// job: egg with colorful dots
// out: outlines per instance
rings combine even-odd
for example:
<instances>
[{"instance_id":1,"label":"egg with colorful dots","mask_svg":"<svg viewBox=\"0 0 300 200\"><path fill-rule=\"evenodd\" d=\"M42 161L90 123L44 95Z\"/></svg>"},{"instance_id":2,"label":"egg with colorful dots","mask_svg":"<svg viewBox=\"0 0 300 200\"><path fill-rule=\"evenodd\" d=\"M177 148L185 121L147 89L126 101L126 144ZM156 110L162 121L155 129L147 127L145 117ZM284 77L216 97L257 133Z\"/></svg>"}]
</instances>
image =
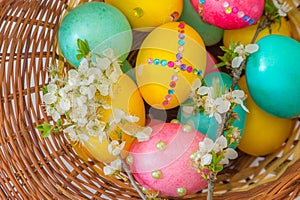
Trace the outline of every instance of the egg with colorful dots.
<instances>
[{"instance_id":1,"label":"egg with colorful dots","mask_svg":"<svg viewBox=\"0 0 300 200\"><path fill-rule=\"evenodd\" d=\"M145 101L151 106L158 109L170 109L175 107L187 99L190 93L189 89L196 78L201 78L205 72L206 66L206 50L203 40L195 30L183 22L169 22L154 29L144 40L138 53L136 63L136 78L139 89Z\"/></svg>"},{"instance_id":2,"label":"egg with colorful dots","mask_svg":"<svg viewBox=\"0 0 300 200\"><path fill-rule=\"evenodd\" d=\"M245 27L256 23L260 18L263 12L264 8L264 0L245 0L241 1L237 0L191 0L192 5L196 11L203 20L208 23L216 26L222 29L236 29Z\"/></svg>"},{"instance_id":3,"label":"egg with colorful dots","mask_svg":"<svg viewBox=\"0 0 300 200\"><path fill-rule=\"evenodd\" d=\"M90 47L91 52L101 55L104 50L111 47L116 53L120 60L124 61L127 57L130 51L132 43L132 31L129 23L125 16L116 8L102 2L87 2L89 3L84 3L70 10L63 19L59 27L58 34L58 43L63 55L70 64L78 68L80 62L77 58L78 51L77 40L79 39L87 41Z\"/></svg>"},{"instance_id":4,"label":"egg with colorful dots","mask_svg":"<svg viewBox=\"0 0 300 200\"><path fill-rule=\"evenodd\" d=\"M183 6L183 0L166 0L162 1L158 0L125 0L127 1L121 0L105 0L105 2L118 8L126 16L130 23L132 28L141 30L141 28L149 28L147 27L153 28L168 22L175 21L178 19L182 12Z\"/></svg>"},{"instance_id":5,"label":"egg with colorful dots","mask_svg":"<svg viewBox=\"0 0 300 200\"><path fill-rule=\"evenodd\" d=\"M207 181L202 178L202 173L193 168L191 158L194 152L196 152L199 147L199 142L204 140L205 136L194 130L191 126L172 123L163 123L152 126L152 134L149 140L141 143L134 143L131 148L129 155L126 160L132 171L134 177L145 189L158 191L161 196L178 197L195 193L199 191L207 186ZM204 173L208 173L206 172L202 171Z\"/></svg>"}]
</instances>

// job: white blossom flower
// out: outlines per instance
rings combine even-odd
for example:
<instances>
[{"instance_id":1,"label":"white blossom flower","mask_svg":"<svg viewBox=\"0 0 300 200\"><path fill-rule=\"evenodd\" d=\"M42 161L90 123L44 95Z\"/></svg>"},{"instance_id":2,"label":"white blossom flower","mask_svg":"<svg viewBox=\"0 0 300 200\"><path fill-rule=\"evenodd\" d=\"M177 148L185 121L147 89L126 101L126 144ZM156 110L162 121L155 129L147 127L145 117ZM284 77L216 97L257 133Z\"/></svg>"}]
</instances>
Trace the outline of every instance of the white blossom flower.
<instances>
[{"instance_id":1,"label":"white blossom flower","mask_svg":"<svg viewBox=\"0 0 300 200\"><path fill-rule=\"evenodd\" d=\"M245 46L243 44L239 44L233 51L239 55L233 59L231 64L232 68L239 68L241 64L246 58L248 55L253 53L257 51L259 47L258 46L257 44L249 44Z\"/></svg>"},{"instance_id":2,"label":"white blossom flower","mask_svg":"<svg viewBox=\"0 0 300 200\"><path fill-rule=\"evenodd\" d=\"M274 5L278 10L278 14L282 17L286 17L288 12L293 8L286 2L286 1L282 3L282 1L276 0L272 0Z\"/></svg>"},{"instance_id":3,"label":"white blossom flower","mask_svg":"<svg viewBox=\"0 0 300 200\"><path fill-rule=\"evenodd\" d=\"M224 156L224 158L218 163L224 165L229 164L229 159L236 159L238 156L238 154L235 150L231 148L227 148L227 149L223 151L225 151Z\"/></svg>"},{"instance_id":4,"label":"white blossom flower","mask_svg":"<svg viewBox=\"0 0 300 200\"><path fill-rule=\"evenodd\" d=\"M99 143L102 143L103 138L105 135L104 128L105 130L106 123L102 121L95 119L96 120L92 120L87 123L86 127L88 135L93 136L98 136L99 138Z\"/></svg>"},{"instance_id":5,"label":"white blossom flower","mask_svg":"<svg viewBox=\"0 0 300 200\"><path fill-rule=\"evenodd\" d=\"M152 132L152 128L150 127L144 127L142 131L138 131L135 135L136 139L137 137L138 142L141 142L149 140L150 136Z\"/></svg>"},{"instance_id":6,"label":"white blossom flower","mask_svg":"<svg viewBox=\"0 0 300 200\"><path fill-rule=\"evenodd\" d=\"M124 141L120 144L118 141L114 140L110 142L108 146L108 149L109 153L113 155L114 156L120 155L120 154L122 151L125 145L125 142Z\"/></svg>"},{"instance_id":7,"label":"white blossom flower","mask_svg":"<svg viewBox=\"0 0 300 200\"><path fill-rule=\"evenodd\" d=\"M50 83L49 85L48 83L47 90L48 92L44 95L43 96L43 100L46 105L54 104L57 100L57 96L56 93L58 88L56 84Z\"/></svg>"},{"instance_id":8,"label":"white blossom flower","mask_svg":"<svg viewBox=\"0 0 300 200\"><path fill-rule=\"evenodd\" d=\"M104 175L112 175L118 171L120 171L122 167L122 161L119 159L117 159L113 161L109 164L111 165L104 166L103 171L104 171Z\"/></svg>"},{"instance_id":9,"label":"white blossom flower","mask_svg":"<svg viewBox=\"0 0 300 200\"><path fill-rule=\"evenodd\" d=\"M223 98L229 100L227 101L232 101L236 104L241 106L246 112L250 112L249 111L245 106L243 101L247 98L246 97L245 94L243 90L234 90L231 92L229 92L223 95Z\"/></svg>"},{"instance_id":10,"label":"white blossom flower","mask_svg":"<svg viewBox=\"0 0 300 200\"><path fill-rule=\"evenodd\" d=\"M120 120L125 120L129 122L135 122L139 121L139 118L135 116L126 115L125 112L120 109L114 109L113 112L113 114L109 117L110 125L113 123L118 124L122 121Z\"/></svg>"}]
</instances>

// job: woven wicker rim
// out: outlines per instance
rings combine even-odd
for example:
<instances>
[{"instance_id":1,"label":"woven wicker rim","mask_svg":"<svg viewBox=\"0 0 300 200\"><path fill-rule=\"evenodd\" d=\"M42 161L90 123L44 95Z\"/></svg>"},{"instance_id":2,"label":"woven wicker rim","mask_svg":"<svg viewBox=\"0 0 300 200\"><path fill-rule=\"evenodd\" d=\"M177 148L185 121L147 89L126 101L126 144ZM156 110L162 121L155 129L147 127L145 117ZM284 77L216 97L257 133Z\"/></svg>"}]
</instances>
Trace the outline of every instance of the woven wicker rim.
<instances>
[{"instance_id":1,"label":"woven wicker rim","mask_svg":"<svg viewBox=\"0 0 300 200\"><path fill-rule=\"evenodd\" d=\"M40 88L48 82L48 75L44 69L48 64L59 62L61 66L65 63L57 50L56 35L60 21L67 10L85 1L55 0L51 1L35 0L8 0L0 2L0 76L1 84L0 125L1 129L0 142L0 199L101 199L105 197L112 199L139 199L138 195L128 182L122 180L104 176L101 168L103 164L87 157L83 149L78 146L72 146L62 134L53 135L47 139L43 139L35 126L45 120L50 120L46 115L41 100ZM258 158L241 153L238 159L236 160L219 175L215 199L293 199L300 195L300 147L299 138L300 130L298 122L286 143L277 151L270 155ZM194 199L200 199L205 198L206 193L200 193L185 198ZM213 47L208 48L214 55L218 55L219 49ZM135 51L127 59L134 63ZM141 37L138 33L135 37Z\"/></svg>"}]
</instances>

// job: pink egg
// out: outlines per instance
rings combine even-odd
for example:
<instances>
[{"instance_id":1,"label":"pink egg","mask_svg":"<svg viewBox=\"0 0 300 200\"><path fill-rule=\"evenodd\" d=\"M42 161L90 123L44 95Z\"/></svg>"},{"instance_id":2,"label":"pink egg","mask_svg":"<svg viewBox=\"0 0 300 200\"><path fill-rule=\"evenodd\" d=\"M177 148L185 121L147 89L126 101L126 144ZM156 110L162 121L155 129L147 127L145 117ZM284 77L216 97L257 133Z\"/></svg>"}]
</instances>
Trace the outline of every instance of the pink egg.
<instances>
[{"instance_id":1,"label":"pink egg","mask_svg":"<svg viewBox=\"0 0 300 200\"><path fill-rule=\"evenodd\" d=\"M216 59L207 51L207 60L205 74L204 76L213 72L220 72L219 68L215 68L215 66L217 63Z\"/></svg>"},{"instance_id":2,"label":"pink egg","mask_svg":"<svg viewBox=\"0 0 300 200\"><path fill-rule=\"evenodd\" d=\"M182 196L195 193L207 186L207 181L202 178L202 173L198 173L192 166L191 156L199 147L199 142L203 140L205 136L192 128L188 125L177 124L173 123L164 123L155 125L152 127L153 131L150 140L143 142L137 142L132 145L129 156L127 158L127 163L130 159L130 165L134 178L143 186L147 189L152 190L159 191L160 196L169 196L173 197Z\"/></svg>"},{"instance_id":3,"label":"pink egg","mask_svg":"<svg viewBox=\"0 0 300 200\"><path fill-rule=\"evenodd\" d=\"M261 16L263 12L264 6L264 0L190 0L194 8L199 15L204 21L208 23L216 26L222 29L236 29L245 27L256 23Z\"/></svg>"}]
</instances>

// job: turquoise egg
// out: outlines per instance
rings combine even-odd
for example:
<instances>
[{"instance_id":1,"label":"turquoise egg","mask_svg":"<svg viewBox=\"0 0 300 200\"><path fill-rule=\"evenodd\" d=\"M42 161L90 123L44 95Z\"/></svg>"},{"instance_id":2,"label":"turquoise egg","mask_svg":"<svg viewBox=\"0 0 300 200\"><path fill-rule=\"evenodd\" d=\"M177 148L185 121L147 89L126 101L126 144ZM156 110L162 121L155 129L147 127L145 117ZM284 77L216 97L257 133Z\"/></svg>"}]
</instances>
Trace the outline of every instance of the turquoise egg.
<instances>
[{"instance_id":1,"label":"turquoise egg","mask_svg":"<svg viewBox=\"0 0 300 200\"><path fill-rule=\"evenodd\" d=\"M87 40L93 53L102 54L102 51L108 48L112 48L120 58L121 61L125 60L129 53L132 45L132 31L128 21L124 15L119 10L112 6L101 2L89 2L80 5L71 10L63 19L58 30L58 42L62 53L69 63L77 67L81 61L76 58L78 52L77 39Z\"/></svg>"},{"instance_id":2,"label":"turquoise egg","mask_svg":"<svg viewBox=\"0 0 300 200\"><path fill-rule=\"evenodd\" d=\"M222 39L224 30L221 29L217 27L206 23L202 21L202 20L197 13L193 7L190 1L191 0L184 0L184 4L182 13L178 21L183 21L187 24L194 28L202 38L206 46L211 46L216 44Z\"/></svg>"},{"instance_id":3,"label":"turquoise egg","mask_svg":"<svg viewBox=\"0 0 300 200\"><path fill-rule=\"evenodd\" d=\"M185 124L187 123L191 124L192 123L197 130L202 133L207 135L207 136L213 140L216 140L216 134L218 126L218 123L213 116L210 118L208 114L201 113L197 113L189 115L184 114L181 107L192 102L192 99L189 99L180 106L177 118L180 122L181 123ZM224 94L225 89L229 89L231 86L232 82L232 78L227 74L223 72L214 72L204 77L205 83L206 81L207 86L212 86L212 83L214 78L218 78ZM240 119L241 120L235 120L234 125L234 126L239 128L241 130L240 135L241 136L242 136L245 123L246 123L246 113L242 108L241 106L236 106L233 111L237 113ZM238 142L235 142L229 147L234 148L238 146ZM240 89L239 86L236 86L235 89Z\"/></svg>"},{"instance_id":4,"label":"turquoise egg","mask_svg":"<svg viewBox=\"0 0 300 200\"><path fill-rule=\"evenodd\" d=\"M264 111L275 116L283 118L294 118L300 115L300 43L293 39L286 36L276 35L270 35L260 39L257 43L259 46L259 50L248 57L246 65L246 79L249 92L255 103Z\"/></svg>"}]
</instances>

